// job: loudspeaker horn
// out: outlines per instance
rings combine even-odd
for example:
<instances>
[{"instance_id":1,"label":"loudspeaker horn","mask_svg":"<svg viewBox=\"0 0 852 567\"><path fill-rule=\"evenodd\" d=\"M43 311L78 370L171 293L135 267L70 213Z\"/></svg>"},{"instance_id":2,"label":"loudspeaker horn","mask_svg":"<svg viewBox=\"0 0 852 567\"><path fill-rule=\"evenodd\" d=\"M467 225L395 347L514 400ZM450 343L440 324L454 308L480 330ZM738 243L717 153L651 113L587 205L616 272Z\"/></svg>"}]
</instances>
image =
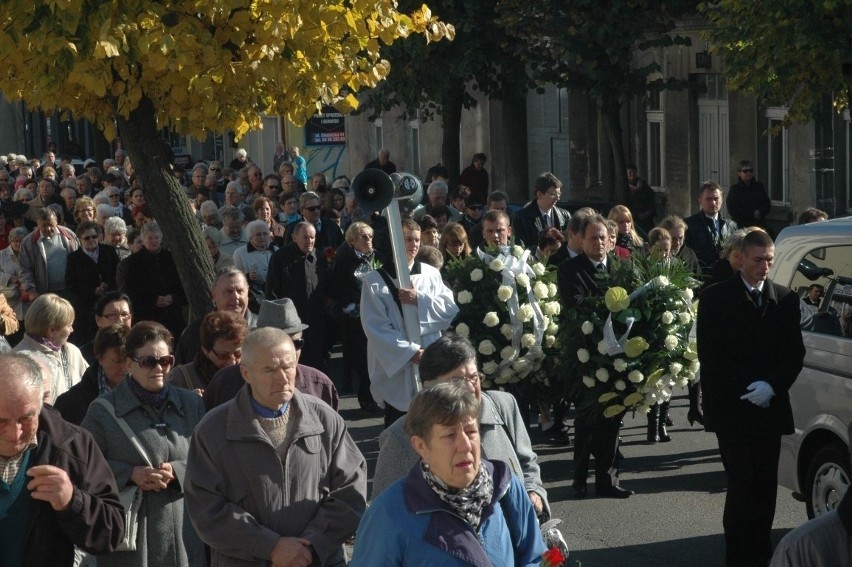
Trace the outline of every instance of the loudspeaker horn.
<instances>
[{"instance_id":1,"label":"loudspeaker horn","mask_svg":"<svg viewBox=\"0 0 852 567\"><path fill-rule=\"evenodd\" d=\"M394 183L391 178L383 170L370 168L363 171L356 175L352 182L352 188L357 206L362 209L369 212L376 212L385 209L391 202L394 198Z\"/></svg>"},{"instance_id":2,"label":"loudspeaker horn","mask_svg":"<svg viewBox=\"0 0 852 567\"><path fill-rule=\"evenodd\" d=\"M422 184L417 177L409 173L393 173L390 177L395 188L394 199L398 200L400 211L403 214L409 213L415 209L420 203L422 199Z\"/></svg>"}]
</instances>

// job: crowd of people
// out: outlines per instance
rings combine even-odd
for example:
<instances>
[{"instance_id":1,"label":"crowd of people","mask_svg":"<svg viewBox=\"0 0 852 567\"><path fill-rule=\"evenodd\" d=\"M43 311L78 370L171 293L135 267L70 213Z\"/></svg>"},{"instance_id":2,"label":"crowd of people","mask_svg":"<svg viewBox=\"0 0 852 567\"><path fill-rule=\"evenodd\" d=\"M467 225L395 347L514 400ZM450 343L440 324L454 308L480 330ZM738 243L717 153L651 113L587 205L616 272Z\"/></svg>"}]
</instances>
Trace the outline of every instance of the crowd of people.
<instances>
[{"instance_id":1,"label":"crowd of people","mask_svg":"<svg viewBox=\"0 0 852 567\"><path fill-rule=\"evenodd\" d=\"M591 456L595 461L594 489L599 497L628 498L634 493L618 484L620 416L603 419L599 407L571 407L571 398L537 401L502 391L483 391L476 350L468 339L447 332L459 311L444 266L490 247L521 246L556 272L565 309L578 297L601 293L597 276L637 254L682 262L702 283L714 312L699 319L699 357L708 370L689 390L688 420L717 433L730 488L724 521L729 565L767 564L773 551L769 542L780 436L790 428L787 393L804 356L799 332L801 313L796 295L766 279L774 250L766 220L770 202L749 161L742 161L723 216L723 187L707 181L697 191L698 212L688 217L668 216L658 222L655 195L630 164L625 180L627 200L602 213L587 207L571 212L559 206L564 185L550 172L535 178L531 200L512 214L507 193L490 188L485 155L478 152L459 176L438 164L424 176L425 200L403 219L402 233L411 286L400 286L386 217L359 207L348 176L310 175L298 148L275 147L274 171L264 173L242 149L227 168L215 160L176 172L217 270L210 290L215 309L197 321L186 321L187 298L173 259L124 150L98 165L92 159L77 167L49 152L35 161L13 153L0 159L0 329L11 352L0 357L0 565L147 564L343 565L343 544L358 531L352 565L455 564L538 565L547 548L539 525L552 516L530 435L530 414L538 413L542 437L563 447L572 443L567 423L573 423L574 495L586 498ZM713 327L727 308L740 317L736 332L782 334L789 344L770 373L740 365L736 387L724 382L735 370L719 366L722 346L705 337L729 335ZM368 511L366 461L337 412L340 392L354 392L364 413L385 418ZM647 442L670 442L667 402L654 405L648 415ZM345 371L336 384L326 375L330 349L341 343ZM405 305L416 313L419 339L408 337L404 319ZM365 167L395 173L388 149ZM141 502L133 504L123 499L128 487ZM802 222L828 216L813 209ZM36 516L37 530L23 529Z\"/></svg>"}]
</instances>

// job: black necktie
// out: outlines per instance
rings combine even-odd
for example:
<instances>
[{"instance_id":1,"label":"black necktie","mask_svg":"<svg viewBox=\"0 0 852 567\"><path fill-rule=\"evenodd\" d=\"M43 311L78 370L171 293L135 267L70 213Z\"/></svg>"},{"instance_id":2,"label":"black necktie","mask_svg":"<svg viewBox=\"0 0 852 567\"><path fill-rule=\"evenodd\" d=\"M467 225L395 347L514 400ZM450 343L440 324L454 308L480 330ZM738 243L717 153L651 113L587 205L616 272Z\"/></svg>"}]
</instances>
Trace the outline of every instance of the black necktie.
<instances>
[{"instance_id":1,"label":"black necktie","mask_svg":"<svg viewBox=\"0 0 852 567\"><path fill-rule=\"evenodd\" d=\"M755 306L760 307L761 299L761 291L758 289L751 289L750 291L749 289L749 294Z\"/></svg>"},{"instance_id":2,"label":"black necktie","mask_svg":"<svg viewBox=\"0 0 852 567\"><path fill-rule=\"evenodd\" d=\"M596 268L598 272L602 273L606 273L607 271L606 265L602 262L598 264Z\"/></svg>"}]
</instances>

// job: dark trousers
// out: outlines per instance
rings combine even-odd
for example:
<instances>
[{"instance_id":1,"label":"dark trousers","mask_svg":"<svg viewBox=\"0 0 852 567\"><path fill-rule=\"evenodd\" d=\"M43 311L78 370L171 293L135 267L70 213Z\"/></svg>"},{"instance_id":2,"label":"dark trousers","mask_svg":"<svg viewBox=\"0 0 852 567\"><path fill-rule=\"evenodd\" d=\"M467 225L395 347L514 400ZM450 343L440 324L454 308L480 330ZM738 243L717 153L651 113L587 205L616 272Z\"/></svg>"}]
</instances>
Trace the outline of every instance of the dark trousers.
<instances>
[{"instance_id":1,"label":"dark trousers","mask_svg":"<svg viewBox=\"0 0 852 567\"><path fill-rule=\"evenodd\" d=\"M400 418L406 415L406 412L403 412L385 402L384 415L384 425L385 429L389 428L392 424Z\"/></svg>"},{"instance_id":2,"label":"dark trousers","mask_svg":"<svg viewBox=\"0 0 852 567\"><path fill-rule=\"evenodd\" d=\"M357 397L360 404L367 405L374 402L370 389L371 382L369 376L367 358L367 339L364 333L360 318L354 318L344 315L341 319L341 326L343 345L344 374L348 374L350 381L353 374L357 377L358 382Z\"/></svg>"},{"instance_id":3,"label":"dark trousers","mask_svg":"<svg viewBox=\"0 0 852 567\"><path fill-rule=\"evenodd\" d=\"M772 555L771 532L776 507L778 466L781 440L780 435L756 435L743 431L735 433L716 433L727 480L727 491L724 510L723 521L726 544L726 563L727 567L767 565Z\"/></svg>"},{"instance_id":4,"label":"dark trousers","mask_svg":"<svg viewBox=\"0 0 852 567\"><path fill-rule=\"evenodd\" d=\"M575 436L574 457L574 484L585 485L587 480L590 457L595 456L595 490L618 485L618 441L623 413L611 418L603 417L601 408L595 405L591 408L579 410L574 421Z\"/></svg>"}]
</instances>

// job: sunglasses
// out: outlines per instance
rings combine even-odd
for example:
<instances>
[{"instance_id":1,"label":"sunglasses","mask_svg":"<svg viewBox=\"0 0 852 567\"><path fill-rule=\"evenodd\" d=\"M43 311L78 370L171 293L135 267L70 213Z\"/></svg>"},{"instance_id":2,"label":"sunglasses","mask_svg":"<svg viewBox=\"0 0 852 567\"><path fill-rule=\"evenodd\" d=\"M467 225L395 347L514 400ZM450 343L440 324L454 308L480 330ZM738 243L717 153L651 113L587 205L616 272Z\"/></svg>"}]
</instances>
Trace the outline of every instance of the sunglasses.
<instances>
[{"instance_id":1,"label":"sunglasses","mask_svg":"<svg viewBox=\"0 0 852 567\"><path fill-rule=\"evenodd\" d=\"M214 349L211 349L211 352L220 360L230 360L232 359L236 361L240 360L242 355L241 350L239 350L232 352L220 353Z\"/></svg>"},{"instance_id":2,"label":"sunglasses","mask_svg":"<svg viewBox=\"0 0 852 567\"><path fill-rule=\"evenodd\" d=\"M305 339L301 338L297 338L299 339L292 339L292 341L296 350L301 350L303 347L305 343Z\"/></svg>"},{"instance_id":3,"label":"sunglasses","mask_svg":"<svg viewBox=\"0 0 852 567\"><path fill-rule=\"evenodd\" d=\"M305 207L303 207L303 209L308 211L313 212L319 211L321 207L318 204L317 206Z\"/></svg>"},{"instance_id":4,"label":"sunglasses","mask_svg":"<svg viewBox=\"0 0 852 567\"><path fill-rule=\"evenodd\" d=\"M87 236L81 237L81 240L86 241L94 240L97 239L97 235L89 235Z\"/></svg>"},{"instance_id":5,"label":"sunglasses","mask_svg":"<svg viewBox=\"0 0 852 567\"><path fill-rule=\"evenodd\" d=\"M480 210L484 207L481 205L470 205L467 207L471 210Z\"/></svg>"},{"instance_id":6,"label":"sunglasses","mask_svg":"<svg viewBox=\"0 0 852 567\"><path fill-rule=\"evenodd\" d=\"M167 355L159 358L152 356L147 356L132 358L130 358L140 366L139 367L152 369L159 365L163 368L170 367L174 364L175 358L173 355Z\"/></svg>"}]
</instances>

